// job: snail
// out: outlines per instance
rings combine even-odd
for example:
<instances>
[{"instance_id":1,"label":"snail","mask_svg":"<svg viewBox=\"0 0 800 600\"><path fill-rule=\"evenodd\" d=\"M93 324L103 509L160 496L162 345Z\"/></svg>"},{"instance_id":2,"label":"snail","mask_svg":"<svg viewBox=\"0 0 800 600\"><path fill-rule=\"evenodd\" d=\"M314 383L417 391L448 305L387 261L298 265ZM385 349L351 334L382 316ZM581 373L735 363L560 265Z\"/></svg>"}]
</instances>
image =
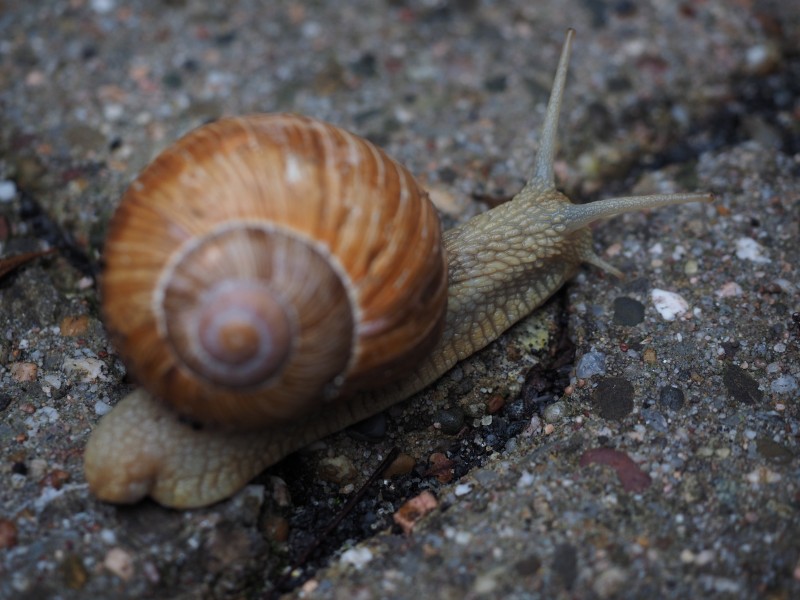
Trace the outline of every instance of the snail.
<instances>
[{"instance_id":1,"label":"snail","mask_svg":"<svg viewBox=\"0 0 800 600\"><path fill-rule=\"evenodd\" d=\"M222 119L192 131L158 156L129 187L109 225L101 290L106 325L131 374L144 386L125 397L95 428L85 450L85 474L91 491L102 500L130 504L148 495L163 505L185 508L207 505L232 495L262 470L301 447L381 411L423 389L463 359L482 348L553 295L586 262L621 277L621 273L594 253L588 224L629 211L694 201L711 201L711 194L693 193L625 197L577 205L556 190L553 169L556 131L574 32L569 29L561 53L532 177L514 198L442 234L436 210L410 173L373 144L335 126L293 114L266 114Z\"/></svg>"}]
</instances>

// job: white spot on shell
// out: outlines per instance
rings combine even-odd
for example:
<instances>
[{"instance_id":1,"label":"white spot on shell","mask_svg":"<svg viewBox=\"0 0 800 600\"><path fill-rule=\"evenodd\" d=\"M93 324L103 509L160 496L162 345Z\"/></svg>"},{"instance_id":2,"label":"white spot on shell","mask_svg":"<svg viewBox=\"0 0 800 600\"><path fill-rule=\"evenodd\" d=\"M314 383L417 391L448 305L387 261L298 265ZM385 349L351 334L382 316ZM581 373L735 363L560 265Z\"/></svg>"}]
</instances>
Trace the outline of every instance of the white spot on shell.
<instances>
[{"instance_id":1,"label":"white spot on shell","mask_svg":"<svg viewBox=\"0 0 800 600\"><path fill-rule=\"evenodd\" d=\"M736 256L740 259L745 260L749 260L756 263L768 263L772 261L765 254L765 249L752 238L739 238L736 242Z\"/></svg>"},{"instance_id":2,"label":"white spot on shell","mask_svg":"<svg viewBox=\"0 0 800 600\"><path fill-rule=\"evenodd\" d=\"M655 308L665 320L670 321L683 314L689 310L689 304L683 297L676 293L654 288L651 292L651 298Z\"/></svg>"},{"instance_id":3,"label":"white spot on shell","mask_svg":"<svg viewBox=\"0 0 800 600\"><path fill-rule=\"evenodd\" d=\"M299 164L294 156L289 155L286 159L285 176L286 180L291 183L295 183L301 180L301 170Z\"/></svg>"}]
</instances>

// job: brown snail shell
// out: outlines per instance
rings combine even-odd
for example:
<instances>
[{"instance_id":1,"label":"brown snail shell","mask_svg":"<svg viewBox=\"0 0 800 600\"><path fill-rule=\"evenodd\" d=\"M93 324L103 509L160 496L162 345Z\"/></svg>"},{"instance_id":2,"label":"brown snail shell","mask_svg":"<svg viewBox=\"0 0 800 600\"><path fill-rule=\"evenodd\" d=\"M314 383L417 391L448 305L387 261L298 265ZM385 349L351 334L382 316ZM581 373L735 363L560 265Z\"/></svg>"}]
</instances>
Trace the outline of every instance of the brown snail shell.
<instances>
[{"instance_id":1,"label":"brown snail shell","mask_svg":"<svg viewBox=\"0 0 800 600\"><path fill-rule=\"evenodd\" d=\"M246 428L256 428L304 417L319 398L332 402L353 390L382 384L415 365L439 339L446 307L447 275L438 217L427 196L407 170L369 142L332 125L296 115L274 114L223 119L193 131L161 153L130 186L111 222L104 253L103 302L106 323L132 374L156 397L169 400L179 413L194 419Z\"/></svg>"}]
</instances>

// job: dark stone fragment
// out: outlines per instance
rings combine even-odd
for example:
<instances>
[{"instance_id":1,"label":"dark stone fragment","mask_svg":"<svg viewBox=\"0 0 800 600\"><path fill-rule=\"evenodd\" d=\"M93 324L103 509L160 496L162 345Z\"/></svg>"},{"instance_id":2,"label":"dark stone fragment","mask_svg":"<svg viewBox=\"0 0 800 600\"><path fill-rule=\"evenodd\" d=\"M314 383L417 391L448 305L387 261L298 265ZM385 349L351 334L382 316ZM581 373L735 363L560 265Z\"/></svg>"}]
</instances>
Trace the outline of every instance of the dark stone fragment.
<instances>
[{"instance_id":1,"label":"dark stone fragment","mask_svg":"<svg viewBox=\"0 0 800 600\"><path fill-rule=\"evenodd\" d=\"M673 411L678 411L683 407L685 400L683 391L679 388L672 386L666 386L660 390L659 404L662 408Z\"/></svg>"},{"instance_id":2,"label":"dark stone fragment","mask_svg":"<svg viewBox=\"0 0 800 600\"><path fill-rule=\"evenodd\" d=\"M758 387L758 384L749 374L739 367L735 365L727 365L723 374L723 382L728 391L729 395L739 402L744 404L751 405L760 402L764 396Z\"/></svg>"},{"instance_id":3,"label":"dark stone fragment","mask_svg":"<svg viewBox=\"0 0 800 600\"><path fill-rule=\"evenodd\" d=\"M484 88L489 92L501 92L506 90L507 86L507 75L498 75L489 78L484 81Z\"/></svg>"},{"instance_id":4,"label":"dark stone fragment","mask_svg":"<svg viewBox=\"0 0 800 600\"><path fill-rule=\"evenodd\" d=\"M632 384L622 377L610 377L601 381L593 393L593 401L600 416L605 419L620 420L629 414L633 409L633 400L634 390Z\"/></svg>"},{"instance_id":5,"label":"dark stone fragment","mask_svg":"<svg viewBox=\"0 0 800 600\"><path fill-rule=\"evenodd\" d=\"M464 424L465 414L458 406L453 408L440 410L436 415L435 422L439 423L443 432L450 435L455 435L460 431Z\"/></svg>"},{"instance_id":6,"label":"dark stone fragment","mask_svg":"<svg viewBox=\"0 0 800 600\"><path fill-rule=\"evenodd\" d=\"M370 52L366 52L350 65L353 72L357 75L364 77L374 77L377 73L377 60L375 54Z\"/></svg>"},{"instance_id":7,"label":"dark stone fragment","mask_svg":"<svg viewBox=\"0 0 800 600\"><path fill-rule=\"evenodd\" d=\"M7 396L3 395L5 396L0 396L0 413L4 410L11 404L11 400L12 400L11 396Z\"/></svg>"},{"instance_id":8,"label":"dark stone fragment","mask_svg":"<svg viewBox=\"0 0 800 600\"><path fill-rule=\"evenodd\" d=\"M352 438L363 441L372 442L381 440L386 435L387 427L387 420L385 412L381 412L351 426L347 431Z\"/></svg>"},{"instance_id":9,"label":"dark stone fragment","mask_svg":"<svg viewBox=\"0 0 800 600\"><path fill-rule=\"evenodd\" d=\"M720 343L727 357L733 358L736 354L740 348L741 344L738 340L734 340L730 341L727 341Z\"/></svg>"},{"instance_id":10,"label":"dark stone fragment","mask_svg":"<svg viewBox=\"0 0 800 600\"><path fill-rule=\"evenodd\" d=\"M504 413L511 421L517 421L526 418L527 414L524 399L519 398L505 405Z\"/></svg>"},{"instance_id":11,"label":"dark stone fragment","mask_svg":"<svg viewBox=\"0 0 800 600\"><path fill-rule=\"evenodd\" d=\"M183 83L182 77L179 72L174 71L170 71L162 77L162 83L167 87L171 89L178 89L182 87Z\"/></svg>"},{"instance_id":12,"label":"dark stone fragment","mask_svg":"<svg viewBox=\"0 0 800 600\"><path fill-rule=\"evenodd\" d=\"M514 569L519 576L535 575L541 567L541 561L538 556L533 554L521 559L514 564Z\"/></svg>"},{"instance_id":13,"label":"dark stone fragment","mask_svg":"<svg viewBox=\"0 0 800 600\"><path fill-rule=\"evenodd\" d=\"M233 43L236 39L237 35L235 31L231 30L231 31L224 32L217 35L214 38L215 43L221 46L227 46Z\"/></svg>"},{"instance_id":14,"label":"dark stone fragment","mask_svg":"<svg viewBox=\"0 0 800 600\"><path fill-rule=\"evenodd\" d=\"M553 571L560 577L566 589L572 589L578 572L577 559L577 550L572 544L564 543L555 548L552 565Z\"/></svg>"},{"instance_id":15,"label":"dark stone fragment","mask_svg":"<svg viewBox=\"0 0 800 600\"><path fill-rule=\"evenodd\" d=\"M782 465L788 465L792 460L794 455L790 449L769 439L763 438L756 440L756 447L758 454L775 464Z\"/></svg>"},{"instance_id":16,"label":"dark stone fragment","mask_svg":"<svg viewBox=\"0 0 800 600\"><path fill-rule=\"evenodd\" d=\"M614 322L619 325L630 326L634 326L640 323L644 320L645 306L640 302L632 298L626 297L619 297L614 300Z\"/></svg>"}]
</instances>

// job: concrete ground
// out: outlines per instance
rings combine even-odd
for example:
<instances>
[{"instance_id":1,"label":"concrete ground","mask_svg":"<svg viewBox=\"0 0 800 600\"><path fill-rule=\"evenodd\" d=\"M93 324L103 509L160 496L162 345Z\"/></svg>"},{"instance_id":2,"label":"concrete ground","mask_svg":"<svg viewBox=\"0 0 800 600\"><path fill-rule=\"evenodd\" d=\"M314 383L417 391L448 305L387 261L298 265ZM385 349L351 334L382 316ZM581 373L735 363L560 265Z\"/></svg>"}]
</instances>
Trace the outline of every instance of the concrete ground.
<instances>
[{"instance_id":1,"label":"concrete ground","mask_svg":"<svg viewBox=\"0 0 800 600\"><path fill-rule=\"evenodd\" d=\"M591 598L800 598L800 386L800 10L791 2L557 1L401 0L327 2L56 0L0 4L0 257L56 246L60 250L0 278L0 598L253 598L278 596L321 598ZM232 499L202 510L173 511L148 501L127 508L103 504L89 495L82 471L82 449L101 415L133 387L100 322L96 272L107 222L126 185L155 154L186 130L226 114L287 110L322 118L374 140L429 186L448 227L514 194L530 172L558 51L568 26L578 31L561 122L556 170L560 185L575 201L654 191L712 190L717 201L624 216L595 228L596 252L627 274L622 282L588 266L542 308L417 397L390 410L374 441L339 433L276 465ZM308 560L295 564L306 548L395 445L406 462L401 475L379 480L356 508ZM406 535L392 516L409 516L405 501L430 491L437 506Z\"/></svg>"}]
</instances>

